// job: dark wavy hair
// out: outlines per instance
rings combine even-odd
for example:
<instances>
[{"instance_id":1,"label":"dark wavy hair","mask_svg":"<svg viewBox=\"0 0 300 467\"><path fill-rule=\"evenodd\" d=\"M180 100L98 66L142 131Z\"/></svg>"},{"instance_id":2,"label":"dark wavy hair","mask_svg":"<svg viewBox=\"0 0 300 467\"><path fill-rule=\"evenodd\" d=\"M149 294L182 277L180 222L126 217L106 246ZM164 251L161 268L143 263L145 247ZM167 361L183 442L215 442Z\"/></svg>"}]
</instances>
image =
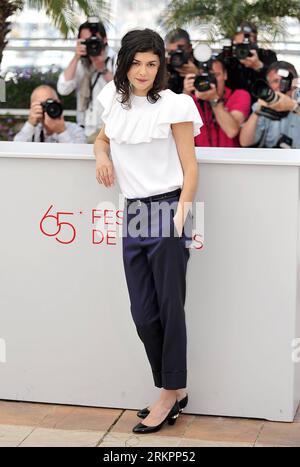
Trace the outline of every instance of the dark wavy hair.
<instances>
[{"instance_id":1,"label":"dark wavy hair","mask_svg":"<svg viewBox=\"0 0 300 467\"><path fill-rule=\"evenodd\" d=\"M126 108L130 108L130 99L131 93L130 84L127 75L134 59L136 53L141 52L152 52L159 57L160 63L152 88L148 91L147 98L150 103L155 103L160 97L159 92L166 88L167 80L165 48L164 42L160 35L154 31L148 28L141 30L134 30L127 32L121 41L121 47L118 53L116 68L116 72L114 78L114 82L117 90L121 95L119 102Z\"/></svg>"}]
</instances>

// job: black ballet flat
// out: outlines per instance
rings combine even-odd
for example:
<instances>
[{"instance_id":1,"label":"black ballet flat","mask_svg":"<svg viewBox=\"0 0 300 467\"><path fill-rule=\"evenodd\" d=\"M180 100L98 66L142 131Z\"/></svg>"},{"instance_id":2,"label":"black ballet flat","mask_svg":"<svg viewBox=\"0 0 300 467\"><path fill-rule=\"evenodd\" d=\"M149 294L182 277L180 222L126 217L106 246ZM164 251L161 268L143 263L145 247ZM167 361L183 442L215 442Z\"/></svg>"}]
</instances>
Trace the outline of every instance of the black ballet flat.
<instances>
[{"instance_id":1,"label":"black ballet flat","mask_svg":"<svg viewBox=\"0 0 300 467\"><path fill-rule=\"evenodd\" d=\"M186 395L182 400L178 401L179 405L179 412L181 413L186 406L188 402L188 394L186 394ZM137 416L140 418L146 418L149 414L150 412L148 408L144 408L137 412Z\"/></svg>"},{"instance_id":2,"label":"black ballet flat","mask_svg":"<svg viewBox=\"0 0 300 467\"><path fill-rule=\"evenodd\" d=\"M142 423L137 424L132 430L135 433L151 433L159 431L162 427L166 421L167 421L169 425L174 425L180 413L179 404L177 400L176 401L174 405L166 417L159 425L153 426L147 426Z\"/></svg>"}]
</instances>

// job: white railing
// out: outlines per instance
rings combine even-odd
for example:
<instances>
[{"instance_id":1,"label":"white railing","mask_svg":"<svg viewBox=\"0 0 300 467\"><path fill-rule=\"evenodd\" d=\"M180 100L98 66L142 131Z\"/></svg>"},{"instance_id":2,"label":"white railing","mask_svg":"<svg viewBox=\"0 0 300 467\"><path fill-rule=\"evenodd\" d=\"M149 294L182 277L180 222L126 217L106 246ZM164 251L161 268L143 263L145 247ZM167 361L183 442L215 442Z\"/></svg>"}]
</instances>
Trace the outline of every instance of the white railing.
<instances>
[{"instance_id":1,"label":"white railing","mask_svg":"<svg viewBox=\"0 0 300 467\"><path fill-rule=\"evenodd\" d=\"M73 52L75 48L74 45L77 39L77 38L66 39L58 38L15 38L10 40L4 51L5 53L11 51L24 51L24 44L25 42L26 52L35 51L67 51ZM291 55L299 55L300 45L300 40L293 41L289 40L290 41L273 41L272 44L260 42L261 47L271 48L278 54L288 53ZM207 40L201 39L195 39L191 41L193 45L200 42L210 44L213 50L217 52L221 50L224 43L229 41L222 40L212 44ZM109 39L109 43L111 47L117 50L120 45L120 39ZM43 41L49 43L49 45L33 45L34 43ZM55 45L54 42L60 42L60 45ZM21 45L15 45L18 41Z\"/></svg>"},{"instance_id":2,"label":"white railing","mask_svg":"<svg viewBox=\"0 0 300 467\"><path fill-rule=\"evenodd\" d=\"M6 108L0 108L0 116L28 116L29 114L29 109L24 109ZM76 110L64 110L64 116L69 117L76 117Z\"/></svg>"}]
</instances>

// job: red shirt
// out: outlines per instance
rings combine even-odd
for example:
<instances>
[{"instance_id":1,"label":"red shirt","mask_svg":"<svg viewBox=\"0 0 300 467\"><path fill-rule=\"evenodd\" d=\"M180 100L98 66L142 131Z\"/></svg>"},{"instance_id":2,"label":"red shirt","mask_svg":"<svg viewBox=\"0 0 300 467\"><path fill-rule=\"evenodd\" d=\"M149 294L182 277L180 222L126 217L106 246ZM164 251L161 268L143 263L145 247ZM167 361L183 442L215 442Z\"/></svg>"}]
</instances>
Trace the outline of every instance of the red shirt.
<instances>
[{"instance_id":1,"label":"red shirt","mask_svg":"<svg viewBox=\"0 0 300 467\"><path fill-rule=\"evenodd\" d=\"M238 136L234 138L229 138L219 125L215 118L209 102L205 101L200 101L201 105L195 95L192 95L199 112L203 121L204 125L201 129L201 133L195 137L195 146L210 147L240 147ZM251 108L251 95L245 90L238 89L234 91L227 87L224 88L224 108L230 112L234 110L242 112L246 119L248 118Z\"/></svg>"}]
</instances>

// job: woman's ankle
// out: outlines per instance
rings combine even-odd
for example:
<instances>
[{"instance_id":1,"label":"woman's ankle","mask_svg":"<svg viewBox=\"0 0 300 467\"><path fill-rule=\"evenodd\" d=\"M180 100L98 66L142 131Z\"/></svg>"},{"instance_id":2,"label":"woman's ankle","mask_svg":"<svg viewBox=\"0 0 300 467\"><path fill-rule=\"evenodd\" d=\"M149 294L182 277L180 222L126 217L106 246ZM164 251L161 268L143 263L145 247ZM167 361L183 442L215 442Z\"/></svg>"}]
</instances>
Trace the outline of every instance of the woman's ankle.
<instances>
[{"instance_id":1,"label":"woman's ankle","mask_svg":"<svg viewBox=\"0 0 300 467\"><path fill-rule=\"evenodd\" d=\"M185 388L181 388L183 389L177 389L176 392L177 399L179 399L179 400L185 397L187 393L187 389Z\"/></svg>"},{"instance_id":2,"label":"woman's ankle","mask_svg":"<svg viewBox=\"0 0 300 467\"><path fill-rule=\"evenodd\" d=\"M175 402L177 398L177 395L176 390L169 390L162 388L160 395L160 400L163 402L168 402L173 401Z\"/></svg>"}]
</instances>

